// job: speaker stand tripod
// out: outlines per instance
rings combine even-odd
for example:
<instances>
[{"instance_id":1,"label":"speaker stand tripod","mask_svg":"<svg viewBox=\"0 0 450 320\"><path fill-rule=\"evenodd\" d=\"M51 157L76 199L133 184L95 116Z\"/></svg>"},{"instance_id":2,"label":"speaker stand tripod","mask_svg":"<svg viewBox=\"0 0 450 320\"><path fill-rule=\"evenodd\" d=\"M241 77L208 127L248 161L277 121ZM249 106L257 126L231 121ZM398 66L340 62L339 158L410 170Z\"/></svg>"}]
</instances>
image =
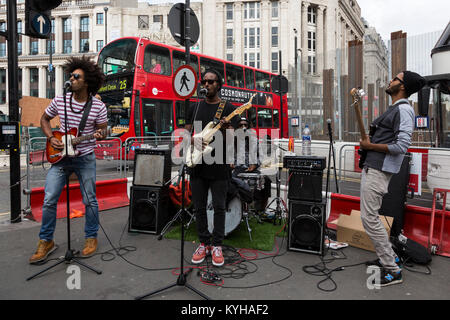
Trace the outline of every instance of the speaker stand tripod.
<instances>
[{"instance_id":1,"label":"speaker stand tripod","mask_svg":"<svg viewBox=\"0 0 450 320\"><path fill-rule=\"evenodd\" d=\"M68 244L66 253L63 259L50 266L39 272L27 278L26 281L28 281L49 270L56 266L65 262L67 264L75 263L85 267L90 270L98 274L102 274L102 271L96 269L78 260L75 256L75 250L71 249L70 220L70 206L69 183L69 177L71 170L66 166L62 169L64 170L66 181L66 209L67 231L67 240ZM68 155L68 145L67 118L66 93L66 88L64 88L64 102L65 124L65 150Z\"/></svg>"},{"instance_id":2,"label":"speaker stand tripod","mask_svg":"<svg viewBox=\"0 0 450 320\"><path fill-rule=\"evenodd\" d=\"M184 198L185 200L185 164L183 164L181 169L182 179L182 193L181 208L176 215L177 216L181 217L181 247L180 270L180 275L175 283L140 296L135 298L135 300L141 300L145 298L164 291L171 288L178 286L182 286L194 292L206 300L210 300L210 298L191 286L187 282L187 276L192 270L192 268L185 272L183 272L184 268L184 231L183 214L188 213L185 207Z\"/></svg>"},{"instance_id":3,"label":"speaker stand tripod","mask_svg":"<svg viewBox=\"0 0 450 320\"><path fill-rule=\"evenodd\" d=\"M266 206L266 210L271 210L275 214L274 216L273 223L275 226L278 220L280 225L281 225L281 221L283 217L286 217L287 213L287 208L286 204L282 198L281 197L281 181L282 159L282 155L281 150L287 151L283 149L278 145L277 144L277 148L281 151L279 153L279 157L277 165L276 184L277 190L277 194L275 198ZM270 208L270 207L275 201L276 203L276 208L274 209Z\"/></svg>"}]
</instances>

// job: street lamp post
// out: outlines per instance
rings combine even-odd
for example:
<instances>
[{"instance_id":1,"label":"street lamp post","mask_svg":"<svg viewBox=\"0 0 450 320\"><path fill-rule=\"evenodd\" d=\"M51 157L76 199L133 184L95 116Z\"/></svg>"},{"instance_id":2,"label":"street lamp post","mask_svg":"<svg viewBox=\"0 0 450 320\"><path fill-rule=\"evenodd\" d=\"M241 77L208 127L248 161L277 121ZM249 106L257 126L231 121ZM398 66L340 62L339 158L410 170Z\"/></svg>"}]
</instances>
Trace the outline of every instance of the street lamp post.
<instances>
[{"instance_id":1,"label":"street lamp post","mask_svg":"<svg viewBox=\"0 0 450 320\"><path fill-rule=\"evenodd\" d=\"M108 7L104 7L105 17L104 19L105 23L105 40L104 47L107 43L107 17Z\"/></svg>"}]
</instances>

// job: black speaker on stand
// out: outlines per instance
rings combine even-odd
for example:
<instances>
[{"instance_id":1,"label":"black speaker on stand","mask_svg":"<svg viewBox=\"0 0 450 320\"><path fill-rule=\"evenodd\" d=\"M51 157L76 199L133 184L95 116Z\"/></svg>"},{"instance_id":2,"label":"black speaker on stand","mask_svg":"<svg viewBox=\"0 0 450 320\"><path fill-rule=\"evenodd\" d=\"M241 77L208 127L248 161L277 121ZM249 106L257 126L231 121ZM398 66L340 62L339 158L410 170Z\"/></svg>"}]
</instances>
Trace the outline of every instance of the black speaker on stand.
<instances>
[{"instance_id":1,"label":"black speaker on stand","mask_svg":"<svg viewBox=\"0 0 450 320\"><path fill-rule=\"evenodd\" d=\"M137 149L135 155L134 163L133 184L130 191L131 196L130 198L129 217L128 232L159 234L170 219L169 208L170 201L168 183L171 177L171 168L170 151L168 148L160 149L157 148L153 149Z\"/></svg>"}]
</instances>

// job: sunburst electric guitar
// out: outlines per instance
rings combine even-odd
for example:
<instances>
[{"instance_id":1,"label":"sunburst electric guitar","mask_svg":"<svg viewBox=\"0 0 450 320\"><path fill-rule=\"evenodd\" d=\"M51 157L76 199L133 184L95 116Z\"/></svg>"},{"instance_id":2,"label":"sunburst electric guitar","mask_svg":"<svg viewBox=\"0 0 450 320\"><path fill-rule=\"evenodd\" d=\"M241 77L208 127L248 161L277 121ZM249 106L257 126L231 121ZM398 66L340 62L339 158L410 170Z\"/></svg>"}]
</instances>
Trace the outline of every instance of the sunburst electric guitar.
<instances>
[{"instance_id":1,"label":"sunburst electric guitar","mask_svg":"<svg viewBox=\"0 0 450 320\"><path fill-rule=\"evenodd\" d=\"M86 140L90 140L94 138L94 133L89 135L81 136L78 137L78 128L71 128L67 133L67 137L68 145L66 154L66 149L65 144L63 149L57 149L53 148L49 140L47 141L46 148L46 156L48 161L52 164L54 164L62 160L65 156L72 157L76 156L80 153L76 149L76 145ZM54 131L53 136L64 144L66 140L66 135L64 132ZM107 132L105 128L102 131L103 134Z\"/></svg>"},{"instance_id":2,"label":"sunburst electric guitar","mask_svg":"<svg viewBox=\"0 0 450 320\"><path fill-rule=\"evenodd\" d=\"M356 114L357 122L362 140L367 139L367 135L362 117L360 102L365 93L362 89L353 88L350 93L352 97L353 101L352 106L353 104ZM359 148L357 153L360 155L359 164L359 168L362 169L367 155L367 150ZM375 127L370 126L369 137L373 135Z\"/></svg>"},{"instance_id":3,"label":"sunburst electric guitar","mask_svg":"<svg viewBox=\"0 0 450 320\"><path fill-rule=\"evenodd\" d=\"M213 139L214 135L217 131L221 129L222 125L221 123L215 124L211 120L201 132L194 135L194 140L199 139L207 144L203 150L204 151L195 148L193 143L187 150L186 155L186 165L189 167L194 167L201 162L203 156L208 154L212 152L213 148L209 144ZM252 107L252 101L256 94L254 94L247 103L244 104L237 108L225 118L225 121L230 121L234 116L242 114L246 110Z\"/></svg>"}]
</instances>

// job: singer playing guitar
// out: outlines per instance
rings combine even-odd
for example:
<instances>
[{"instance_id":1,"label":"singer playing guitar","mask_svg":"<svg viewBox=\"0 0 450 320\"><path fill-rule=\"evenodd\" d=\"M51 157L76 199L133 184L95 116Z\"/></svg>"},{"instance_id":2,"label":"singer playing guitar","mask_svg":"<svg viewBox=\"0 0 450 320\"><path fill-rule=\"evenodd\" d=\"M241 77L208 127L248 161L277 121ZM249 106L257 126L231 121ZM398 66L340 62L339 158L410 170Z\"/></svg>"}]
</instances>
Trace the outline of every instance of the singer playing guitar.
<instances>
[{"instance_id":1,"label":"singer playing guitar","mask_svg":"<svg viewBox=\"0 0 450 320\"><path fill-rule=\"evenodd\" d=\"M65 126L67 121L67 132L72 128L78 128L85 112L85 107L88 111L85 116L86 121L83 131L77 134L85 136L91 135L93 139L85 139L76 145L77 155L70 157L65 157L52 165L46 177L45 190L45 196L42 211L42 222L37 250L29 260L30 263L38 263L44 261L57 247L53 239L56 224L57 202L66 183L66 176L75 173L78 178L85 208L85 244L81 254L82 258L91 256L97 251L97 232L99 227L98 206L96 195L96 160L94 152L96 139L105 139L107 124L107 111L104 103L95 97L103 82L104 76L98 65L85 56L81 58L72 57L64 64L64 69L70 76L70 80L65 84L65 88L68 92L64 95L55 97L45 111L41 118L41 129L47 137L49 143L53 149L65 149L64 138L60 140L53 135L50 123L51 118L59 116L60 122L60 132L65 132ZM64 117L67 112L67 119Z\"/></svg>"}]
</instances>

